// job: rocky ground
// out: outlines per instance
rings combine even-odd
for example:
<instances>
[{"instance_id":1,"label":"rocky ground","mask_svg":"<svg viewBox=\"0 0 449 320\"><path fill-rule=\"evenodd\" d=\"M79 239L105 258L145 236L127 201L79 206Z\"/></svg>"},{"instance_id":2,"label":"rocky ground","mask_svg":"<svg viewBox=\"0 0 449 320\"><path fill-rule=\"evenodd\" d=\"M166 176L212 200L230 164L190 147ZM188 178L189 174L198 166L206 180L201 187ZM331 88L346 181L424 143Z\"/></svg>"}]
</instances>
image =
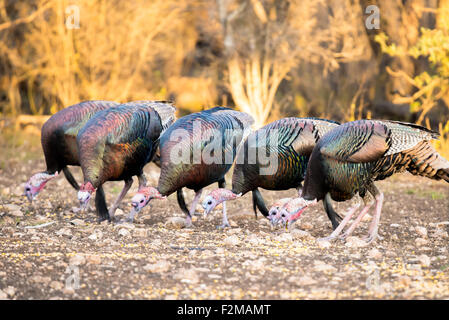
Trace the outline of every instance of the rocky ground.
<instances>
[{"instance_id":1,"label":"rocky ground","mask_svg":"<svg viewBox=\"0 0 449 320\"><path fill-rule=\"evenodd\" d=\"M166 200L154 201L151 208L145 208L132 224L87 223L86 219L96 217L93 210L83 213L74 213L72 209L77 207L76 194L62 176L49 183L33 204L29 204L22 195L24 183L33 172L44 169L44 161L40 149L23 144L20 148L4 148L0 158L0 299L360 299L449 299L449 261L448 257L449 201L449 185L403 173L377 184L385 194L385 202L380 227L380 239L367 246L361 239L367 232L369 216L348 241L316 242L317 238L327 236L331 231L330 224L321 206L308 210L292 229L272 228L261 215L256 221L251 208L251 195L245 195L241 200L227 203L232 228L223 231L216 228L222 221L219 208L210 217L194 216L194 229L183 228L183 215L177 205L175 194ZM268 205L278 198L296 195L295 189L283 192L262 191ZM122 183L107 183L105 190L109 202L119 194ZM120 217L129 212L129 200L137 189L136 183L118 211ZM158 168L151 164L145 170L151 184L157 184ZM350 207L351 203L335 204L339 212L343 212ZM77 180L81 181L81 170L73 168ZM186 191L187 200L193 197L193 191Z\"/></svg>"}]
</instances>

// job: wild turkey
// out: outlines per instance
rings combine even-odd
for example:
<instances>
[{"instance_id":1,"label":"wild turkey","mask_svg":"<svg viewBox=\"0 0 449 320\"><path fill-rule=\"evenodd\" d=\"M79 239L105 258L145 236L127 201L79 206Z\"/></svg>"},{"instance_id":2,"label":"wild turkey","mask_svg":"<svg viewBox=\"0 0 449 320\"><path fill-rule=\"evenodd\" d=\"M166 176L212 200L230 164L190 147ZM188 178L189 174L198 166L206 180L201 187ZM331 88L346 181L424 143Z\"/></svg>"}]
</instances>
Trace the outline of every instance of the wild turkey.
<instances>
[{"instance_id":1,"label":"wild turkey","mask_svg":"<svg viewBox=\"0 0 449 320\"><path fill-rule=\"evenodd\" d=\"M84 178L84 182L78 193L78 198L82 207L86 206L90 199L92 192L97 191L96 204L99 221L112 219L119 204L133 183L132 176L139 176L139 188L147 184L142 168L153 158L159 143L160 134L173 122L175 109L172 104L159 101L137 101L120 105L98 113L90 119L77 135L77 143L79 151L80 162ZM118 181L125 180L125 186L108 212L102 186L106 181Z\"/></svg>"},{"instance_id":2,"label":"wild turkey","mask_svg":"<svg viewBox=\"0 0 449 320\"><path fill-rule=\"evenodd\" d=\"M92 116L99 111L118 105L118 103L110 101L86 101L68 107L56 113L47 120L44 124L41 131L41 142L45 158L47 170L34 174L28 181L25 186L25 194L29 200L31 202L45 186L47 182L57 176L61 169L69 183L78 191L80 187L67 167L68 165L79 166L78 150L76 142L76 137L79 131Z\"/></svg>"},{"instance_id":3,"label":"wild turkey","mask_svg":"<svg viewBox=\"0 0 449 320\"><path fill-rule=\"evenodd\" d=\"M211 109L188 115L179 119L162 135L160 140L161 162L161 170L158 187L141 188L132 200L133 209L128 217L128 221L132 221L135 214L148 204L151 199L159 199L168 196L176 191L179 205L183 212L187 215L186 224L191 226L191 217L194 213L203 188L217 181L220 188L225 188L225 180L224 176L232 165L240 144L250 132L250 127L254 120L250 115L224 107L216 107ZM182 190L184 187L195 190L195 197L188 211ZM229 226L226 214L226 209L223 205L223 223L222 227Z\"/></svg>"},{"instance_id":4,"label":"wild turkey","mask_svg":"<svg viewBox=\"0 0 449 320\"><path fill-rule=\"evenodd\" d=\"M217 189L211 192L204 200L202 204L206 214L214 209L217 205L226 201L234 200L252 190L253 208L257 218L257 207L265 217L270 219L270 214L258 188L270 190L286 190L292 188L299 189L304 178L309 157L313 148L322 135L340 125L335 121L313 118L295 118L291 117L275 121L263 127L250 135L245 142L237 157L232 179L232 191L224 189ZM341 219L332 208L330 202L326 201L325 208L334 229L338 226L337 218ZM272 215L276 214L273 210Z\"/></svg>"},{"instance_id":5,"label":"wild turkey","mask_svg":"<svg viewBox=\"0 0 449 320\"><path fill-rule=\"evenodd\" d=\"M376 204L375 214L369 228L368 243L376 239L383 201L383 194L374 186L374 181L384 179L398 172L408 171L415 175L419 175L433 179L449 181L449 161L440 156L431 145L430 140L438 138L438 134L425 128L414 124L392 121L366 120L360 120L343 124L329 132L318 142L311 155L301 197L287 210L289 215L287 221L292 222L296 220L307 207L328 196L337 201L349 200L357 194L361 196L364 202L364 206L353 223L341 237L349 236L373 204L370 198L369 193L374 197ZM327 239L333 239L337 237L359 207L357 206L350 210L341 223Z\"/></svg>"}]
</instances>

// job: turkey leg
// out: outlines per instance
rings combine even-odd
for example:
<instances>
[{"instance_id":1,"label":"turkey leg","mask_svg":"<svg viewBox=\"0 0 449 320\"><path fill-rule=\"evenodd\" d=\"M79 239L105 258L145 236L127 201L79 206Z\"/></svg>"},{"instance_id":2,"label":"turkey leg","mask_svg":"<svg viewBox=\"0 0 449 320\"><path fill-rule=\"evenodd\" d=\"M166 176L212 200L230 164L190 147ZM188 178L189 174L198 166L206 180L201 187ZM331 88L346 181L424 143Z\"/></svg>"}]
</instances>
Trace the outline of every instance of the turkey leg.
<instances>
[{"instance_id":1,"label":"turkey leg","mask_svg":"<svg viewBox=\"0 0 449 320\"><path fill-rule=\"evenodd\" d=\"M376 188L375 191L376 191L375 200L376 198L376 203L375 216L374 216L369 228L368 235L365 239L368 243L370 243L376 239L378 235L378 227L380 219L381 213L384 197L383 193L381 192Z\"/></svg>"},{"instance_id":2,"label":"turkey leg","mask_svg":"<svg viewBox=\"0 0 449 320\"><path fill-rule=\"evenodd\" d=\"M121 202L131 187L133 183L133 179L132 178L128 180L125 180L125 184L123 188L118 197L112 206L109 210L109 216L111 220L114 218L115 212Z\"/></svg>"},{"instance_id":3,"label":"turkey leg","mask_svg":"<svg viewBox=\"0 0 449 320\"><path fill-rule=\"evenodd\" d=\"M356 205L348 211L348 212L342 221L336 229L327 237L318 239L320 241L329 241L335 239L341 232L345 226L349 221L353 215L357 210L360 206L361 205Z\"/></svg>"}]
</instances>

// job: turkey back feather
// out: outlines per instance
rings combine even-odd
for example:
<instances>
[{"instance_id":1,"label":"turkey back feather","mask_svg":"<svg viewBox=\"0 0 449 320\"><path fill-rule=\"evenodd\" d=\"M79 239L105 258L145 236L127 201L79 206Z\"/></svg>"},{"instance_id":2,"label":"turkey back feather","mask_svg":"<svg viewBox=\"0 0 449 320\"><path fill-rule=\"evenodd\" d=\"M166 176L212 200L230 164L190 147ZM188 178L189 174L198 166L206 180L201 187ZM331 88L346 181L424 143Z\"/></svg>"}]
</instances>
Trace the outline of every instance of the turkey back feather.
<instances>
[{"instance_id":1,"label":"turkey back feather","mask_svg":"<svg viewBox=\"0 0 449 320\"><path fill-rule=\"evenodd\" d=\"M85 101L68 107L58 112L49 118L44 124L41 131L41 142L47 166L47 171L53 173L62 169L68 165L79 165L78 149L76 143L76 136L80 130L92 116L98 112L119 104L111 101L99 101Z\"/></svg>"},{"instance_id":2,"label":"turkey back feather","mask_svg":"<svg viewBox=\"0 0 449 320\"><path fill-rule=\"evenodd\" d=\"M90 119L78 134L77 139L82 167L85 181L89 181L96 187L109 180L126 180L133 176L141 173L144 165L152 159L158 144L159 136L163 129L161 118L153 107L154 103L150 101L140 101L127 103L100 112ZM166 109L172 108L168 104Z\"/></svg>"},{"instance_id":3,"label":"turkey back feather","mask_svg":"<svg viewBox=\"0 0 449 320\"><path fill-rule=\"evenodd\" d=\"M447 172L449 168L449 162L438 154L430 144L430 140L438 138L437 133L417 125L400 122L376 120L359 120L344 124L328 132L318 143L314 149L308 164L309 168L305 179L303 193L305 199L322 199L326 192L330 192L334 200L343 201L349 199L358 192L362 195L366 192L366 186L374 180L382 180L398 172L408 171L414 174L425 176L434 179L447 179Z\"/></svg>"},{"instance_id":4,"label":"turkey back feather","mask_svg":"<svg viewBox=\"0 0 449 320\"><path fill-rule=\"evenodd\" d=\"M188 115L179 119L164 132L160 138L161 166L161 172L158 186L158 190L164 195L168 195L183 187L187 187L196 191L212 183L222 180L234 161L236 153L241 143L254 121L250 115L224 107L217 107ZM209 155L208 160L203 156Z\"/></svg>"},{"instance_id":5,"label":"turkey back feather","mask_svg":"<svg viewBox=\"0 0 449 320\"><path fill-rule=\"evenodd\" d=\"M269 190L283 190L299 187L304 178L309 156L320 137L330 130L338 126L337 122L316 118L295 118L291 117L278 120L271 123L254 132L247 138L241 151L238 155L232 178L233 192L244 194L259 187ZM262 174L260 169L269 167L270 165L275 166L272 174ZM260 156L274 160L274 163L263 163Z\"/></svg>"}]
</instances>

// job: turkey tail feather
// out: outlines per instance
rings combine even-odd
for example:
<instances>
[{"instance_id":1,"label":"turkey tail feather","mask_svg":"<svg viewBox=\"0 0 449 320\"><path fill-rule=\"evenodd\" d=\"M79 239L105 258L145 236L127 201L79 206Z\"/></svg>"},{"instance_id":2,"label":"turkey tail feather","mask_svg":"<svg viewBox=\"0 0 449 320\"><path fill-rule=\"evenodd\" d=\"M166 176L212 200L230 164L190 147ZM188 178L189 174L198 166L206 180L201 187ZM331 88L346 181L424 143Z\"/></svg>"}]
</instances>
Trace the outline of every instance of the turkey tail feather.
<instances>
[{"instance_id":1,"label":"turkey tail feather","mask_svg":"<svg viewBox=\"0 0 449 320\"><path fill-rule=\"evenodd\" d=\"M449 183L449 168L445 168L447 169L440 169L437 174L438 177Z\"/></svg>"},{"instance_id":2,"label":"turkey tail feather","mask_svg":"<svg viewBox=\"0 0 449 320\"><path fill-rule=\"evenodd\" d=\"M161 120L164 132L175 120L175 113L176 109L173 105L166 103L162 102L158 102L151 106L155 109L154 110L160 115Z\"/></svg>"},{"instance_id":3,"label":"turkey tail feather","mask_svg":"<svg viewBox=\"0 0 449 320\"><path fill-rule=\"evenodd\" d=\"M419 175L438 180L442 179L449 182L449 161L444 158L432 147L428 141L423 141L418 145L414 148L408 151L404 151L404 153L409 155L412 160L411 161L407 169L411 173Z\"/></svg>"}]
</instances>

